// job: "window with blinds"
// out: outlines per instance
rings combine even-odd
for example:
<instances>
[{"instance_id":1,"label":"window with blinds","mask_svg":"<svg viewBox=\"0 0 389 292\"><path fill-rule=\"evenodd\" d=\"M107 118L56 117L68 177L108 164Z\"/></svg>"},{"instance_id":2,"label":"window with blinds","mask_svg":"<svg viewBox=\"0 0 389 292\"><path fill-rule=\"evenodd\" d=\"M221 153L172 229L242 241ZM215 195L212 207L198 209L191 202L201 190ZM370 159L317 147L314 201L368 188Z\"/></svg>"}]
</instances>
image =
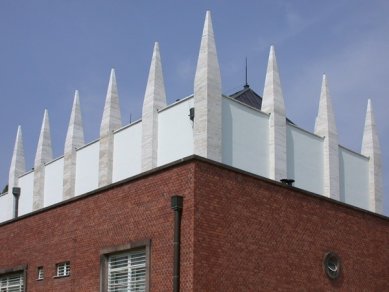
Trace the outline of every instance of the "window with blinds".
<instances>
[{"instance_id":1,"label":"window with blinds","mask_svg":"<svg viewBox=\"0 0 389 292\"><path fill-rule=\"evenodd\" d=\"M134 291L139 292L146 291L146 252L144 248L140 250L132 251L124 253L116 254L109 256L108 261L108 292L130 292Z\"/></svg>"},{"instance_id":2,"label":"window with blinds","mask_svg":"<svg viewBox=\"0 0 389 292\"><path fill-rule=\"evenodd\" d=\"M70 262L63 262L56 265L56 269L57 273L56 272L56 277L62 277L69 276L70 274Z\"/></svg>"},{"instance_id":3,"label":"window with blinds","mask_svg":"<svg viewBox=\"0 0 389 292\"><path fill-rule=\"evenodd\" d=\"M24 279L23 272L19 273L17 273L5 275L0 275L0 291L3 292L20 292L24 291Z\"/></svg>"},{"instance_id":4,"label":"window with blinds","mask_svg":"<svg viewBox=\"0 0 389 292\"><path fill-rule=\"evenodd\" d=\"M41 266L37 268L37 280L43 280L44 278L44 270L42 266Z\"/></svg>"}]
</instances>

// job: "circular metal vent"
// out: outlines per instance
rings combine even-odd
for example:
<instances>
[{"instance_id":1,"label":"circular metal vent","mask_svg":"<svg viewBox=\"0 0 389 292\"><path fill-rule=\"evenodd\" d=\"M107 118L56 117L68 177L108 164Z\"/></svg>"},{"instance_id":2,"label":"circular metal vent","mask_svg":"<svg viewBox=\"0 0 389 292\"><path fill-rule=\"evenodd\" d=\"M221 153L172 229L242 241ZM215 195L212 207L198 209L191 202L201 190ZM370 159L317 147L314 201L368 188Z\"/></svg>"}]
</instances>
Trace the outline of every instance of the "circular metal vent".
<instances>
[{"instance_id":1,"label":"circular metal vent","mask_svg":"<svg viewBox=\"0 0 389 292\"><path fill-rule=\"evenodd\" d=\"M324 258L324 268L326 273L329 278L334 279L338 278L340 274L340 260L339 256L332 252L327 252Z\"/></svg>"}]
</instances>

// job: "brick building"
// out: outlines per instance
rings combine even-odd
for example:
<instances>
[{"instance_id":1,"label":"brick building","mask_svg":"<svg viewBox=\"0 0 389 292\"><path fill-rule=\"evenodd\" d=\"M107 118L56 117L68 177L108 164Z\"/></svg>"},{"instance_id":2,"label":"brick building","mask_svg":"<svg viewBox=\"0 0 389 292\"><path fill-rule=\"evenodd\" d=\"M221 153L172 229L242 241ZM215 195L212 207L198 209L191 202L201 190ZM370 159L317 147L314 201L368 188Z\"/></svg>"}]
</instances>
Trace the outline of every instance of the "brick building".
<instances>
[{"instance_id":1,"label":"brick building","mask_svg":"<svg viewBox=\"0 0 389 292\"><path fill-rule=\"evenodd\" d=\"M182 291L245 291L306 289L311 290L355 290L385 291L389 289L389 222L388 218L292 187L198 157L193 156L112 185L29 214L1 225L1 250L0 265L2 273L12 271L24 274L26 291L100 291L107 291L107 261L111 255L143 250L146 256L146 285L149 291L173 291L173 257L174 212L171 208L171 197L178 194L183 196L181 232L180 285ZM335 280L326 275L325 255L331 251L339 257L339 276ZM70 270L69 275L57 276L58 263L69 263ZM44 276L39 279L40 267Z\"/></svg>"},{"instance_id":2,"label":"brick building","mask_svg":"<svg viewBox=\"0 0 389 292\"><path fill-rule=\"evenodd\" d=\"M379 144L370 100L368 104L361 154L339 145L326 75L324 76L314 134L302 129L285 117L285 109L274 48L270 52L263 97L257 94L246 84L242 90L231 95L223 95L211 16L207 11L194 84L194 94L170 105L166 103L159 44L155 44L144 100L141 120L122 127L115 71L111 71L99 139L85 145L78 91L75 97L62 157L53 160L48 111L44 115L33 171L26 172L21 127L18 131L10 171L8 191L0 195L0 291L250 291L273 290L389 290L389 218L382 215L382 182Z\"/></svg>"}]
</instances>

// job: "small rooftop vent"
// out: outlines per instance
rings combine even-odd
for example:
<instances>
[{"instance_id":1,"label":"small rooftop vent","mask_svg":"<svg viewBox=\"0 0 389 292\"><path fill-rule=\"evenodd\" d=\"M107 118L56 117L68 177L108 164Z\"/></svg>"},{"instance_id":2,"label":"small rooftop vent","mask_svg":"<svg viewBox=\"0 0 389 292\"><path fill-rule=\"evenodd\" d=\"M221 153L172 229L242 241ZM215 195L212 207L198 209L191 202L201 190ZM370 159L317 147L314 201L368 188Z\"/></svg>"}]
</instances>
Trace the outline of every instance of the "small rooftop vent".
<instances>
[{"instance_id":1,"label":"small rooftop vent","mask_svg":"<svg viewBox=\"0 0 389 292\"><path fill-rule=\"evenodd\" d=\"M288 179L287 178L279 180L284 184L288 185L289 186L293 186L293 183L296 181L293 179Z\"/></svg>"}]
</instances>

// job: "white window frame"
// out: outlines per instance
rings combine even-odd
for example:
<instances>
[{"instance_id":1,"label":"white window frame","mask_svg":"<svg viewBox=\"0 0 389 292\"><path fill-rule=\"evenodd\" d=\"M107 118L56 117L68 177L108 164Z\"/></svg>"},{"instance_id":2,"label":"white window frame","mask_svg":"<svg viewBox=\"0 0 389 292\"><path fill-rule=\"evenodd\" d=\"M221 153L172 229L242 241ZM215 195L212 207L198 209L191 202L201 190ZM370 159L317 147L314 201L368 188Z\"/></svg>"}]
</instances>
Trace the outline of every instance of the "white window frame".
<instances>
[{"instance_id":1,"label":"white window frame","mask_svg":"<svg viewBox=\"0 0 389 292\"><path fill-rule=\"evenodd\" d=\"M142 241L106 249L101 251L101 280L100 291L124 291L128 292L135 291L139 292L144 291L149 292L149 287L150 245L151 241L149 240ZM144 279L140 282L133 278L138 276Z\"/></svg>"},{"instance_id":2,"label":"white window frame","mask_svg":"<svg viewBox=\"0 0 389 292\"><path fill-rule=\"evenodd\" d=\"M25 272L23 271L17 271L19 272L14 272L6 274L0 274L0 291L3 292L13 291L18 292L23 292L25 291L24 286L25 288Z\"/></svg>"},{"instance_id":3,"label":"white window frame","mask_svg":"<svg viewBox=\"0 0 389 292\"><path fill-rule=\"evenodd\" d=\"M108 292L123 291L127 291L131 292L135 291L140 292L144 292L146 288L146 250L143 248L122 253L110 255L108 258Z\"/></svg>"},{"instance_id":4,"label":"white window frame","mask_svg":"<svg viewBox=\"0 0 389 292\"><path fill-rule=\"evenodd\" d=\"M44 278L44 270L43 266L39 266L37 269L37 280L43 280Z\"/></svg>"},{"instance_id":5,"label":"white window frame","mask_svg":"<svg viewBox=\"0 0 389 292\"><path fill-rule=\"evenodd\" d=\"M56 265L56 276L54 277L65 277L70 276L70 262L68 261L64 262L58 263Z\"/></svg>"}]
</instances>

